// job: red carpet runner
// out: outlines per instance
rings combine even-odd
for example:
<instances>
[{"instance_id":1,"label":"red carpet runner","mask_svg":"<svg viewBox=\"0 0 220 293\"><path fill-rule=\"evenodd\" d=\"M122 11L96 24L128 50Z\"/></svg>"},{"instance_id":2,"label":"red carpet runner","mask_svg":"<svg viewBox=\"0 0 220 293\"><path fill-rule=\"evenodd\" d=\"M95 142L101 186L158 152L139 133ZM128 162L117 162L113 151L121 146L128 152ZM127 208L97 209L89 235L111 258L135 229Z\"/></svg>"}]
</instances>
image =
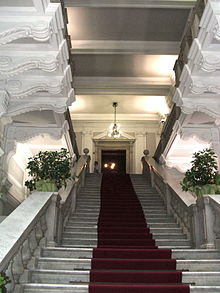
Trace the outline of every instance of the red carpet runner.
<instances>
[{"instance_id":1,"label":"red carpet runner","mask_svg":"<svg viewBox=\"0 0 220 293\"><path fill-rule=\"evenodd\" d=\"M171 258L171 250L167 249L158 249L150 231L146 224L142 208L132 186L129 175L109 174L103 174L101 190L101 206L98 224L98 247L93 250L92 268L90 272L90 278L89 293L185 293L189 293L189 286L181 284L182 280L182 273L176 270L176 261Z\"/></svg>"}]
</instances>

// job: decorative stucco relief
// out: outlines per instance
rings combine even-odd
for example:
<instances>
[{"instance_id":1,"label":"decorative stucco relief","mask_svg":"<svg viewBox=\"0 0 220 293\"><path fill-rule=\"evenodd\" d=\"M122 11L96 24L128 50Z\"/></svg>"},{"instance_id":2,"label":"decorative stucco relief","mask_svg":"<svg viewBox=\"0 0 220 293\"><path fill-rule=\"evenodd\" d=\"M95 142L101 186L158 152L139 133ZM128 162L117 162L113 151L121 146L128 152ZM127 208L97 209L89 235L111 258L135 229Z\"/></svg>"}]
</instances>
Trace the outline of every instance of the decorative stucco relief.
<instances>
[{"instance_id":1,"label":"decorative stucco relief","mask_svg":"<svg viewBox=\"0 0 220 293\"><path fill-rule=\"evenodd\" d=\"M7 91L3 90L0 89L0 117L7 112L8 107L9 103L9 96Z\"/></svg>"},{"instance_id":2,"label":"decorative stucco relief","mask_svg":"<svg viewBox=\"0 0 220 293\"><path fill-rule=\"evenodd\" d=\"M50 94L60 94L63 88L63 83L57 80L53 80L46 82L41 82L41 83L38 81L34 83L33 80L31 85L30 81L26 81L16 80L0 80L0 88L1 88L10 93L11 98L20 99L39 92L46 92Z\"/></svg>"},{"instance_id":3,"label":"decorative stucco relief","mask_svg":"<svg viewBox=\"0 0 220 293\"><path fill-rule=\"evenodd\" d=\"M31 38L37 41L41 42L45 42L49 40L52 32L51 30L50 23L46 22L41 21L41 22L30 24L32 25L26 25L14 27L5 31L1 32L0 33L0 45L4 45L12 42L13 41L24 38Z\"/></svg>"},{"instance_id":4,"label":"decorative stucco relief","mask_svg":"<svg viewBox=\"0 0 220 293\"><path fill-rule=\"evenodd\" d=\"M34 57L36 58L26 58L20 63L15 65L15 59L8 56L1 56L0 59L0 76L7 78L10 77L23 73L27 71L35 69L39 69L46 72L52 72L56 70L58 65L58 63L55 57L53 56L48 55L40 58Z\"/></svg>"}]
</instances>

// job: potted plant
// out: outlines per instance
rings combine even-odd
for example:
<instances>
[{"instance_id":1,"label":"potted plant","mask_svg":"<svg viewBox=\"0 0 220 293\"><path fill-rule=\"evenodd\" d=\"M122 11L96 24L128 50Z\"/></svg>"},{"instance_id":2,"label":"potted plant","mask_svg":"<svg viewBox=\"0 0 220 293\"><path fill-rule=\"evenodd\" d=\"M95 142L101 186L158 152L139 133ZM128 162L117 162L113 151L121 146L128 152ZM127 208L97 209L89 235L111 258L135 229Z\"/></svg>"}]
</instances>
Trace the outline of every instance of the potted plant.
<instances>
[{"instance_id":1,"label":"potted plant","mask_svg":"<svg viewBox=\"0 0 220 293\"><path fill-rule=\"evenodd\" d=\"M193 159L192 164L192 168L186 171L183 181L180 183L183 191L190 191L196 194L196 196L201 196L205 194L215 194L220 192L220 176L218 173L218 168L216 159L217 157L212 149L207 148L197 152L193 154L194 161Z\"/></svg>"},{"instance_id":2,"label":"potted plant","mask_svg":"<svg viewBox=\"0 0 220 293\"><path fill-rule=\"evenodd\" d=\"M5 286L6 285L9 283L10 283L9 277L7 276L6 275L4 272L0 272L0 293L4 293L8 291L7 290Z\"/></svg>"},{"instance_id":3,"label":"potted plant","mask_svg":"<svg viewBox=\"0 0 220 293\"><path fill-rule=\"evenodd\" d=\"M28 174L33 178L25 182L25 186L27 186L32 192L35 188L39 191L55 191L59 189L63 186L67 187L66 186L68 180L72 179L71 172L72 159L69 153L66 149L63 148L59 151L43 151L45 152L40 151L38 154L31 158L30 157L27 166L29 170Z\"/></svg>"}]
</instances>

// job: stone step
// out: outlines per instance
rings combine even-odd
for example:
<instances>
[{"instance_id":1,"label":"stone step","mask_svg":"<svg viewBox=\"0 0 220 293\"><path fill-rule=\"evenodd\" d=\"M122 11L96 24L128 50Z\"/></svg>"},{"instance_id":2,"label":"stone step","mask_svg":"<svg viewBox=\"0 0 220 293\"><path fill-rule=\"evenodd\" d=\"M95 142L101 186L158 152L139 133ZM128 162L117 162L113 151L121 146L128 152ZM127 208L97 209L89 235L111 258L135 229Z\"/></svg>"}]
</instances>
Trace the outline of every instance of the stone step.
<instances>
[{"instance_id":1,"label":"stone step","mask_svg":"<svg viewBox=\"0 0 220 293\"><path fill-rule=\"evenodd\" d=\"M149 229L154 228L164 228L164 226L165 226L163 222L157 223L159 222L149 222L148 224L150 225L147 225L151 228ZM178 223L172 222L170 223L166 223L166 227L171 228L178 228L180 227L176 224Z\"/></svg>"},{"instance_id":2,"label":"stone step","mask_svg":"<svg viewBox=\"0 0 220 293\"><path fill-rule=\"evenodd\" d=\"M81 222L77 223L76 221L72 222L74 221L70 222L70 220L65 227L69 228L70 226L71 228L78 227L90 227L97 228L97 222L92 222L94 223L88 222L86 224Z\"/></svg>"},{"instance_id":3,"label":"stone step","mask_svg":"<svg viewBox=\"0 0 220 293\"><path fill-rule=\"evenodd\" d=\"M97 226L93 227L79 226L75 225L73 226L69 225L65 227L64 232L84 232L82 233L90 232L97 233ZM151 228L150 231L152 233L182 233L182 229L180 228L167 228L161 227L163 228Z\"/></svg>"},{"instance_id":4,"label":"stone step","mask_svg":"<svg viewBox=\"0 0 220 293\"><path fill-rule=\"evenodd\" d=\"M53 270L38 269L30 271L30 279L31 283L43 283L62 284L66 284L77 283L75 284L84 283L88 283L90 278L90 272L86 270ZM203 286L210 286L214 284L220 286L220 272L182 272L182 282L188 284Z\"/></svg>"},{"instance_id":5,"label":"stone step","mask_svg":"<svg viewBox=\"0 0 220 293\"><path fill-rule=\"evenodd\" d=\"M181 233L174 233L170 232L172 233L165 232L167 233L163 232L165 233L153 233L153 237L155 240L164 239L180 239L178 240L182 239L186 239L187 238L186 235L185 235Z\"/></svg>"},{"instance_id":6,"label":"stone step","mask_svg":"<svg viewBox=\"0 0 220 293\"><path fill-rule=\"evenodd\" d=\"M150 232L154 234L161 233L182 233L182 229L180 228L163 228L165 227L159 228L152 228L151 226L150 231Z\"/></svg>"},{"instance_id":7,"label":"stone step","mask_svg":"<svg viewBox=\"0 0 220 293\"><path fill-rule=\"evenodd\" d=\"M56 293L60 292L59 293L63 292L68 293L88 293L88 285L75 285L57 284L38 284L31 283L23 285L22 284L23 292L26 293L33 293L31 292L40 293L50 293L48 292Z\"/></svg>"},{"instance_id":8,"label":"stone step","mask_svg":"<svg viewBox=\"0 0 220 293\"><path fill-rule=\"evenodd\" d=\"M84 232L84 234L81 230L81 232L77 232L73 231L75 232L65 232L64 231L63 236L64 241L66 238L77 239L81 238L82 239L88 238L91 239L97 239L97 232Z\"/></svg>"},{"instance_id":9,"label":"stone step","mask_svg":"<svg viewBox=\"0 0 220 293\"><path fill-rule=\"evenodd\" d=\"M84 283L88 283L89 281L89 271L85 270L56 270L52 269L50 270L40 269L36 269L34 270L30 270L30 282L33 283L42 283L59 284Z\"/></svg>"},{"instance_id":10,"label":"stone step","mask_svg":"<svg viewBox=\"0 0 220 293\"><path fill-rule=\"evenodd\" d=\"M66 238L77 239L87 239L85 238L94 239L92 240L97 239L98 235L97 231L93 232L85 232L79 231L81 232L71 231L67 231L63 233L63 239L65 240ZM185 241L186 237L184 234L180 233L172 233L165 232L161 233L153 233L153 237L155 240L164 239L179 239L177 240L184 239Z\"/></svg>"},{"instance_id":11,"label":"stone step","mask_svg":"<svg viewBox=\"0 0 220 293\"><path fill-rule=\"evenodd\" d=\"M62 241L62 245L64 246L77 247L97 247L97 238L95 237L89 237L89 236L86 238L77 238L67 237L63 237Z\"/></svg>"},{"instance_id":12,"label":"stone step","mask_svg":"<svg viewBox=\"0 0 220 293\"><path fill-rule=\"evenodd\" d=\"M92 248L74 248L56 247L50 247L46 248L42 248L41 252L41 256L44 257L51 257L49 258L55 257L72 258L81 258L83 259L88 258L92 258L92 254L93 252Z\"/></svg>"},{"instance_id":13,"label":"stone step","mask_svg":"<svg viewBox=\"0 0 220 293\"><path fill-rule=\"evenodd\" d=\"M74 220L81 221L96 221L96 223L98 219L98 215L91 216L93 215L85 216L81 216L75 215L71 217L70 217L69 221L76 221Z\"/></svg>"},{"instance_id":14,"label":"stone step","mask_svg":"<svg viewBox=\"0 0 220 293\"><path fill-rule=\"evenodd\" d=\"M74 248L52 247L48 247L46 248L42 248L41 251L41 256L48 257L57 257L59 254L59 257L80 258L91 258L92 256L92 249L90 248ZM179 259L186 260L190 259L195 260L204 259L202 260L209 259L219 259L220 257L220 251L213 249L172 249L172 258L179 260Z\"/></svg>"},{"instance_id":15,"label":"stone step","mask_svg":"<svg viewBox=\"0 0 220 293\"><path fill-rule=\"evenodd\" d=\"M97 227L76 227L66 226L64 230L64 232L75 232L73 233L78 232L88 233L92 232L93 233L97 233Z\"/></svg>"},{"instance_id":16,"label":"stone step","mask_svg":"<svg viewBox=\"0 0 220 293\"><path fill-rule=\"evenodd\" d=\"M91 259L87 259L67 258L58 258L56 257L52 258L44 257L42 258L38 258L36 261L36 265L38 269L44 269L48 270L52 269L71 270L90 270L91 268Z\"/></svg>"},{"instance_id":17,"label":"stone step","mask_svg":"<svg viewBox=\"0 0 220 293\"><path fill-rule=\"evenodd\" d=\"M215 249L185 249L187 250L181 249L172 249L172 258L179 260L179 259L186 260L191 259L195 260L204 259L220 259L220 251L219 251Z\"/></svg>"},{"instance_id":18,"label":"stone step","mask_svg":"<svg viewBox=\"0 0 220 293\"><path fill-rule=\"evenodd\" d=\"M217 259L204 259L200 259L198 260L177 260L177 270L187 270L191 272L203 272L216 271L216 272L220 271L220 259L216 260Z\"/></svg>"},{"instance_id":19,"label":"stone step","mask_svg":"<svg viewBox=\"0 0 220 293\"><path fill-rule=\"evenodd\" d=\"M183 246L191 247L191 244L189 240L185 239L172 239L172 242L170 238L164 238L162 239L155 239L156 241L156 245L157 245L161 247L165 246L169 246L172 245L173 247L177 247L178 245Z\"/></svg>"},{"instance_id":20,"label":"stone step","mask_svg":"<svg viewBox=\"0 0 220 293\"><path fill-rule=\"evenodd\" d=\"M57 257L51 258L45 257L41 257L36 260L36 265L38 269L52 269L73 270L90 270L91 268L91 259L66 258ZM177 260L177 270L188 271L200 272L219 271L220 265L220 260L216 260L214 259L210 260L204 259L206 260Z\"/></svg>"},{"instance_id":21,"label":"stone step","mask_svg":"<svg viewBox=\"0 0 220 293\"><path fill-rule=\"evenodd\" d=\"M163 223L164 225L168 223L175 223L174 219L171 217L166 216L162 217L164 216L157 217L145 216L146 220L146 221L149 225L150 227L151 225L151 223Z\"/></svg>"}]
</instances>

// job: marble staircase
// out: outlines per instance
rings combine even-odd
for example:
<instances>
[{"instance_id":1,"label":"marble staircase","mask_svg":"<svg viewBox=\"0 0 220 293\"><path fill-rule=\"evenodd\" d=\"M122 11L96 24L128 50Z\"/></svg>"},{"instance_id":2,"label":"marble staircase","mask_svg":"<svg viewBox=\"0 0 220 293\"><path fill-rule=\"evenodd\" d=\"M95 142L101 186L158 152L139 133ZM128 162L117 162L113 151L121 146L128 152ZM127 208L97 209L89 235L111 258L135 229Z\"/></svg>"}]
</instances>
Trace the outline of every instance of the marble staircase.
<instances>
[{"instance_id":1,"label":"marble staircase","mask_svg":"<svg viewBox=\"0 0 220 293\"><path fill-rule=\"evenodd\" d=\"M22 285L22 292L27 293L35 292L42 293L56 292L81 293L88 293L89 271L91 267L92 249L97 245L97 229L96 225L99 213L99 193L101 181L101 175L89 174L86 179L86 185L82 188L79 196L77 200L76 212L70 218L65 228L64 228L62 245L58 247L47 247L42 249L39 257L36 258L35 267L28 271L28 281ZM158 246L162 248L172 248L172 257L177 259L177 269L183 270L183 283L190 283L190 292L197 293L207 292L212 293L220 292L220 252L216 250L198 249L192 249L189 241L175 222L173 218L167 215L162 201L156 191L149 184L143 175L131 175L131 179L136 192L142 205L146 218Z\"/></svg>"}]
</instances>

